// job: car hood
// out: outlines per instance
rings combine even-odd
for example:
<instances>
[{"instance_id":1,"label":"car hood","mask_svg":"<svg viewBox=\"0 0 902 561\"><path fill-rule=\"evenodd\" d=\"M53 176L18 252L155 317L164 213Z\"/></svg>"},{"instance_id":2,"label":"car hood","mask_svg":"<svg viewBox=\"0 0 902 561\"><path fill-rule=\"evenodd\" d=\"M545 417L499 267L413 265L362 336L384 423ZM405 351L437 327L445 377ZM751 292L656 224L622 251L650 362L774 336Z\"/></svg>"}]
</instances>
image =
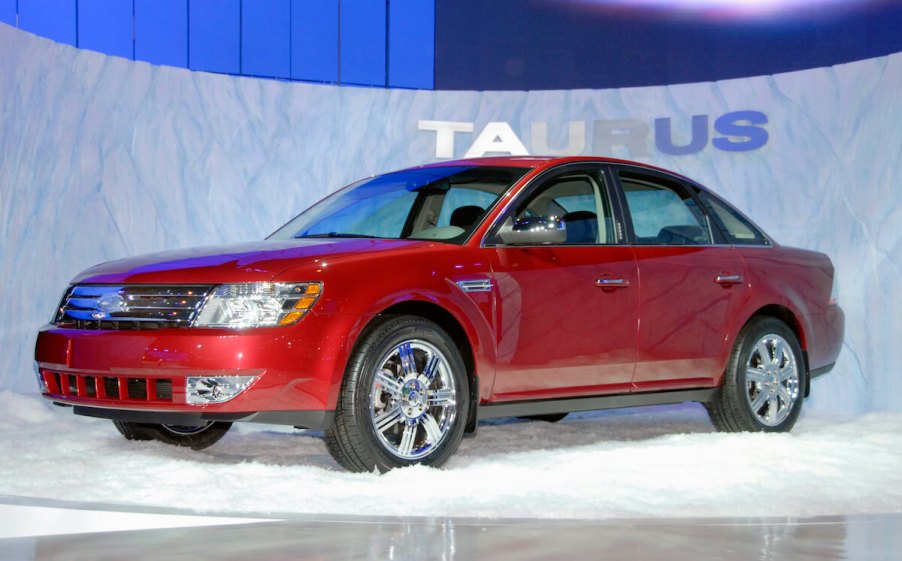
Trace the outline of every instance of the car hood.
<instances>
[{"instance_id":1,"label":"car hood","mask_svg":"<svg viewBox=\"0 0 902 561\"><path fill-rule=\"evenodd\" d=\"M223 246L192 248L155 253L106 262L87 269L73 279L73 283L179 283L192 284L263 281L273 280L282 272L307 265L315 266L322 260L335 260L346 256L389 251L425 245L433 245L421 241L356 239L312 239L277 241L263 241Z\"/></svg>"}]
</instances>

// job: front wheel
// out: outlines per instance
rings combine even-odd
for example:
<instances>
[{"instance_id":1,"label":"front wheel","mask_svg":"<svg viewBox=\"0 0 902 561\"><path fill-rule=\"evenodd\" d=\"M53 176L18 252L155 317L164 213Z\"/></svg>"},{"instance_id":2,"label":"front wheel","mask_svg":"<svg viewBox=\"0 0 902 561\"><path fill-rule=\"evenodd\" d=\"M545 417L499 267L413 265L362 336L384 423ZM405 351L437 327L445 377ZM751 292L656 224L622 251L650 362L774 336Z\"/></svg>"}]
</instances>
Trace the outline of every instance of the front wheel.
<instances>
[{"instance_id":1,"label":"front wheel","mask_svg":"<svg viewBox=\"0 0 902 561\"><path fill-rule=\"evenodd\" d=\"M804 389L807 375L798 339L787 325L775 318L756 318L746 325L740 333L728 363L724 382L717 398L706 406L716 429L727 432L786 432L793 427L801 411Z\"/></svg>"},{"instance_id":2,"label":"front wheel","mask_svg":"<svg viewBox=\"0 0 902 561\"><path fill-rule=\"evenodd\" d=\"M437 324L422 318L411 316L400 316L388 320L370 331L356 348L349 362L336 409L334 425L325 432L327 448L336 461L349 470L360 472L376 470L383 472L393 468L417 464L439 466L446 462L458 447L465 427L468 408L468 379L463 361L453 341Z\"/></svg>"},{"instance_id":3,"label":"front wheel","mask_svg":"<svg viewBox=\"0 0 902 561\"><path fill-rule=\"evenodd\" d=\"M211 446L221 439L228 431L233 423L229 422L206 422L200 425L173 425L129 422L123 421L113 421L116 428L126 439L143 441L154 440L177 446L188 447L194 450L200 450Z\"/></svg>"}]
</instances>

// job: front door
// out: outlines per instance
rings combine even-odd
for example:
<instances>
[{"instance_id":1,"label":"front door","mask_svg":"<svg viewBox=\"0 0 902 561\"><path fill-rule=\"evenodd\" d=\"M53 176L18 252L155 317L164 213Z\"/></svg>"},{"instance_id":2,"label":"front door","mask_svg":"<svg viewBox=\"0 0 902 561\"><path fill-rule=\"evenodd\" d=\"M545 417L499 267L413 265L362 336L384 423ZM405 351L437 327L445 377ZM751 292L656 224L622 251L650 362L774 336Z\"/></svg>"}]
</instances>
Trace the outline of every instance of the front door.
<instances>
[{"instance_id":1,"label":"front door","mask_svg":"<svg viewBox=\"0 0 902 561\"><path fill-rule=\"evenodd\" d=\"M489 248L498 297L496 311L497 339L497 366L492 399L508 401L630 392L636 353L638 280L636 265L631 248L619 239L603 177L596 168L558 173L524 195L523 201L514 205L509 219L538 216L562 218L567 228L567 240L559 245L527 246L497 246Z\"/></svg>"}]
</instances>

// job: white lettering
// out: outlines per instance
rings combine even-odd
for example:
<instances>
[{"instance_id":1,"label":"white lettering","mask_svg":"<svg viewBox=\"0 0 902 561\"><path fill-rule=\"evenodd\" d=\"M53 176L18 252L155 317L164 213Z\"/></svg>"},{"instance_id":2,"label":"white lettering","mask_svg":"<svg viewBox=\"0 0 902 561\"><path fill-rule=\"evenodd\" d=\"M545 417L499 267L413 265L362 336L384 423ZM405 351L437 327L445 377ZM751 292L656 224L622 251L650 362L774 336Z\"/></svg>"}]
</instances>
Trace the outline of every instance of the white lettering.
<instances>
[{"instance_id":1,"label":"white lettering","mask_svg":"<svg viewBox=\"0 0 902 561\"><path fill-rule=\"evenodd\" d=\"M436 131L436 141L435 158L453 158L455 146L455 133L460 132L473 132L475 124L466 122L432 121L430 120L422 120L418 121L418 130Z\"/></svg>"},{"instance_id":2,"label":"white lettering","mask_svg":"<svg viewBox=\"0 0 902 561\"><path fill-rule=\"evenodd\" d=\"M504 122L489 122L473 143L465 155L466 158L485 156L488 153L505 153L513 155L528 155L529 153L523 143L512 129L508 123Z\"/></svg>"}]
</instances>

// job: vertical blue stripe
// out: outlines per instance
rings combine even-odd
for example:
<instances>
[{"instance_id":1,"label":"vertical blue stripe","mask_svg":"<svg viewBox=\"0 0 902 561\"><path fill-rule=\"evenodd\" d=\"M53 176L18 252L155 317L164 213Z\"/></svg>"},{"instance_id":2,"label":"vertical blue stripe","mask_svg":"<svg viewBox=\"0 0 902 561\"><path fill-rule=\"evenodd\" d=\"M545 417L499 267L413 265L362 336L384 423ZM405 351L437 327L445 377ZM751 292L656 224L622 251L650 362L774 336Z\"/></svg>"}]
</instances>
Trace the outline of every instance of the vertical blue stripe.
<instances>
[{"instance_id":1,"label":"vertical blue stripe","mask_svg":"<svg viewBox=\"0 0 902 561\"><path fill-rule=\"evenodd\" d=\"M17 4L16 0L0 0L0 22L16 27Z\"/></svg>"},{"instance_id":2,"label":"vertical blue stripe","mask_svg":"<svg viewBox=\"0 0 902 561\"><path fill-rule=\"evenodd\" d=\"M77 5L78 47L127 58L133 59L133 0L78 0Z\"/></svg>"},{"instance_id":3,"label":"vertical blue stripe","mask_svg":"<svg viewBox=\"0 0 902 561\"><path fill-rule=\"evenodd\" d=\"M76 0L18 0L19 20L20 28L40 36L71 45L76 46Z\"/></svg>"},{"instance_id":4,"label":"vertical blue stripe","mask_svg":"<svg viewBox=\"0 0 902 561\"><path fill-rule=\"evenodd\" d=\"M188 0L135 0L135 59L142 60L155 64L182 67L188 67Z\"/></svg>"},{"instance_id":5,"label":"vertical blue stripe","mask_svg":"<svg viewBox=\"0 0 902 561\"><path fill-rule=\"evenodd\" d=\"M290 19L291 7L291 0L243 0L242 7L241 54L242 61L241 72L246 75L285 78L289 78L291 74L291 23Z\"/></svg>"},{"instance_id":6,"label":"vertical blue stripe","mask_svg":"<svg viewBox=\"0 0 902 561\"><path fill-rule=\"evenodd\" d=\"M338 82L339 44L339 0L292 0L291 17L291 79L333 82Z\"/></svg>"},{"instance_id":7,"label":"vertical blue stripe","mask_svg":"<svg viewBox=\"0 0 902 561\"><path fill-rule=\"evenodd\" d=\"M189 67L193 70L198 70L236 74L240 74L240 0L190 0L189 5Z\"/></svg>"},{"instance_id":8,"label":"vertical blue stripe","mask_svg":"<svg viewBox=\"0 0 902 561\"><path fill-rule=\"evenodd\" d=\"M350 84L386 86L386 0L342 0L340 8L340 82Z\"/></svg>"},{"instance_id":9,"label":"vertical blue stripe","mask_svg":"<svg viewBox=\"0 0 902 561\"><path fill-rule=\"evenodd\" d=\"M388 85L394 87L403 87L423 89L434 89L435 15L435 0L390 0L389 27Z\"/></svg>"}]
</instances>

